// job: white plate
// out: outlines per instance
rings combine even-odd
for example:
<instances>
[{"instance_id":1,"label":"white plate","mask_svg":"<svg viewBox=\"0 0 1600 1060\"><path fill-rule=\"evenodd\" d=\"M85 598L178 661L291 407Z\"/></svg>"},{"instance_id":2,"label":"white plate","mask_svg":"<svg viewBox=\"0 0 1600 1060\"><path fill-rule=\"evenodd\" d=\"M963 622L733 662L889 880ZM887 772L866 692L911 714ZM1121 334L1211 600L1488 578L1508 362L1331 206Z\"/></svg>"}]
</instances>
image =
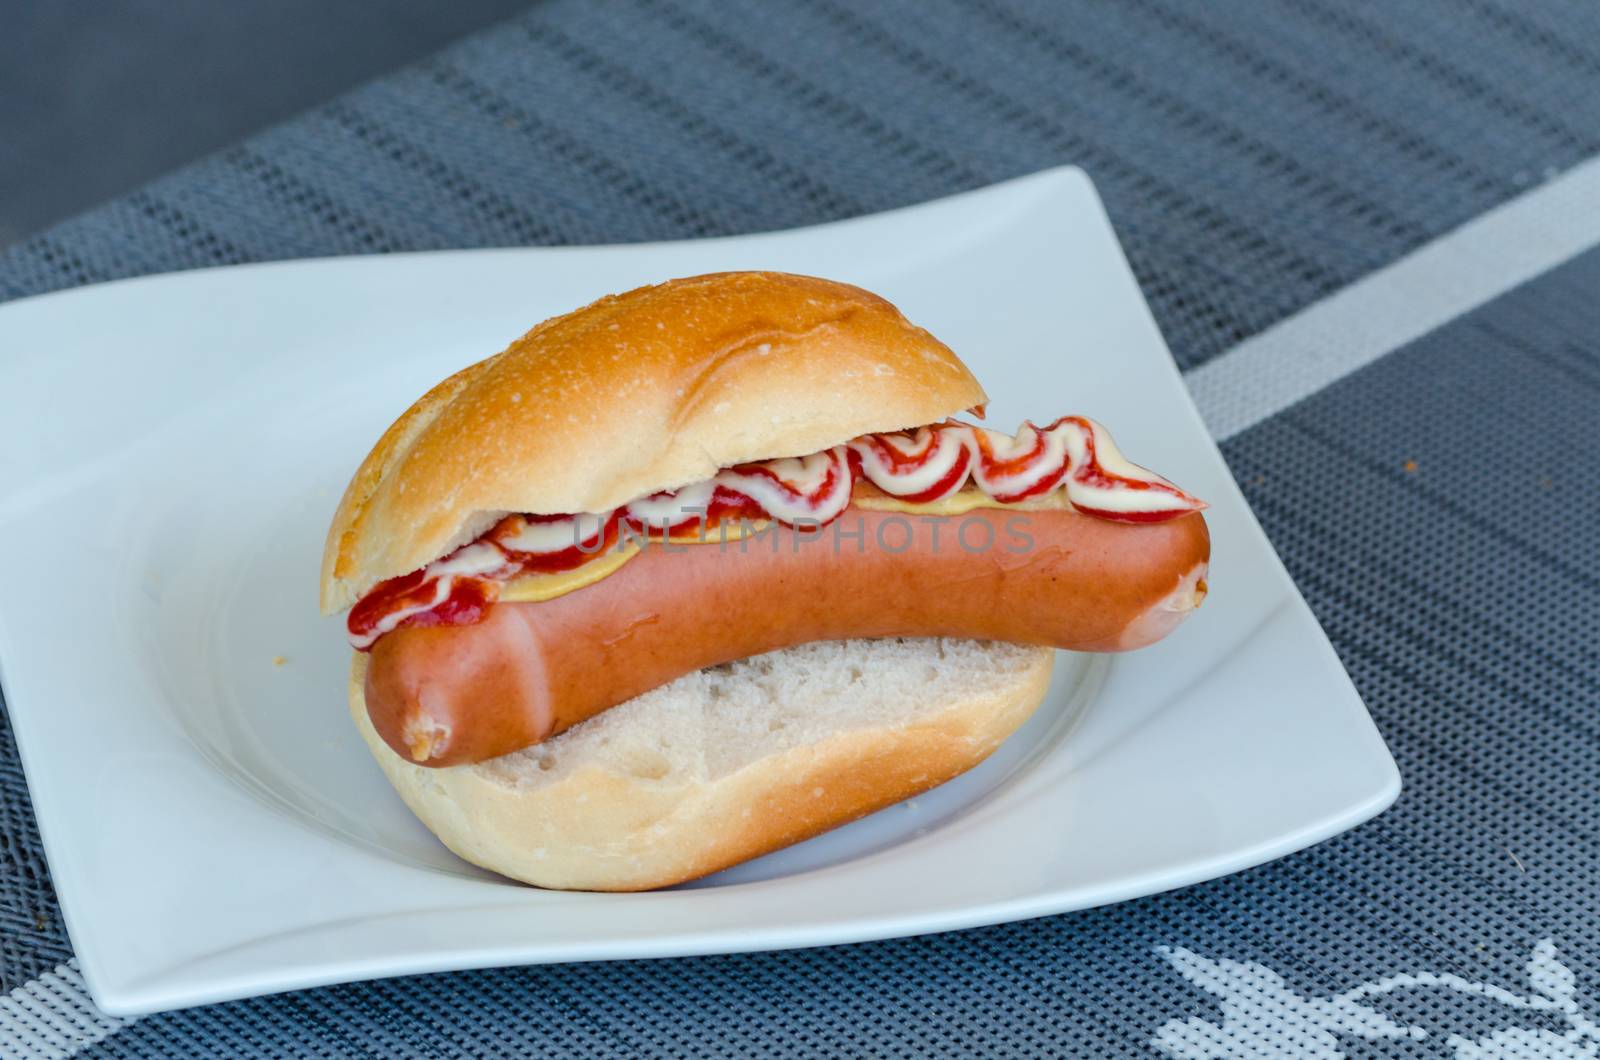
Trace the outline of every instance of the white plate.
<instances>
[{"instance_id":1,"label":"white plate","mask_svg":"<svg viewBox=\"0 0 1600 1060\"><path fill-rule=\"evenodd\" d=\"M1374 816L1398 794L1396 768L1335 656L1250 514L1190 401L1086 177L1060 169L907 210L809 229L720 240L597 248L470 251L268 264L124 281L0 306L0 656L5 692L65 920L91 992L107 1012L137 1013L368 977L505 964L708 953L829 944L996 923L1123 900L1218 876L1300 849ZM633 896L547 893L507 883L457 861L406 813L347 721L341 621L317 617L315 599L322 534L348 475L384 426L430 384L547 317L611 292L674 276L735 268L779 269L841 278L881 292L959 351L987 386L996 425L1083 411L1108 423L1126 452L1212 502L1213 592L1198 615L1158 647L1109 661L1062 655L1054 692L1038 716L979 770L925 797L687 889Z\"/></svg>"}]
</instances>

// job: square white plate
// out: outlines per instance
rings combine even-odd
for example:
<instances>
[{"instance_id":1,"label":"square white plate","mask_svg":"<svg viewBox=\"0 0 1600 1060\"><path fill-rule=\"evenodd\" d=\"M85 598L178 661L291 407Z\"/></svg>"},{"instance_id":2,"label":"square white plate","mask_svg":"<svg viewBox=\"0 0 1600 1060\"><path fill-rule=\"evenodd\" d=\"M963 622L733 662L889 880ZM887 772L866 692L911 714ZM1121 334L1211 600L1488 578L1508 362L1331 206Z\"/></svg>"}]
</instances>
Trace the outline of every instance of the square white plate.
<instances>
[{"instance_id":1,"label":"square white plate","mask_svg":"<svg viewBox=\"0 0 1600 1060\"><path fill-rule=\"evenodd\" d=\"M0 671L65 921L92 993L107 1012L137 1013L368 977L503 964L708 953L828 944L988 924L1114 902L1230 873L1325 839L1382 811L1399 793L1395 766L1334 654L1252 517L1190 401L1086 176L1067 168L884 215L790 232L673 244L475 251L293 262L135 279L0 306ZM1052 695L1032 722L977 771L911 803L686 889L638 895L551 894L511 884L457 861L407 814L350 727L344 702L347 653L339 620L317 617L315 595L323 533L347 477L378 433L427 386L546 318L608 293L678 275L741 268L779 269L841 278L883 293L961 353L990 391L992 424L1084 411L1108 423L1126 452L1212 502L1213 592L1198 615L1160 646L1110 661L1062 654Z\"/></svg>"}]
</instances>

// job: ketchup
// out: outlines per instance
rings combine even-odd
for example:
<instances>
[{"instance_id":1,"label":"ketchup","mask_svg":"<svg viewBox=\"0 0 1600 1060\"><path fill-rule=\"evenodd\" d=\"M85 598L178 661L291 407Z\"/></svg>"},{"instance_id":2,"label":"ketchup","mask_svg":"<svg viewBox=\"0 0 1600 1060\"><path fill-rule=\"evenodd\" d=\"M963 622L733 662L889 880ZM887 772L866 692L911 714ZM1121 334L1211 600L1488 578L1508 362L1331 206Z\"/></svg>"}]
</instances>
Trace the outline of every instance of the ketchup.
<instances>
[{"instance_id":1,"label":"ketchup","mask_svg":"<svg viewBox=\"0 0 1600 1060\"><path fill-rule=\"evenodd\" d=\"M910 505L948 499L972 482L999 506L1040 498L1063 486L1073 508L1093 517L1131 523L1161 522L1202 509L1206 505L1159 476L1125 460L1103 427L1082 416L1064 416L1043 429L1025 422L1014 437L953 420L903 433L869 434L804 458L785 458L725 468L707 481L645 497L605 513L572 515L508 515L473 542L422 569L379 583L354 606L346 623L352 646L365 651L384 633L399 627L468 624L480 621L499 596L501 586L523 576L571 571L614 547L623 533L641 540L709 540L723 521L764 520L809 528L826 524L842 514L863 478L891 498Z\"/></svg>"}]
</instances>

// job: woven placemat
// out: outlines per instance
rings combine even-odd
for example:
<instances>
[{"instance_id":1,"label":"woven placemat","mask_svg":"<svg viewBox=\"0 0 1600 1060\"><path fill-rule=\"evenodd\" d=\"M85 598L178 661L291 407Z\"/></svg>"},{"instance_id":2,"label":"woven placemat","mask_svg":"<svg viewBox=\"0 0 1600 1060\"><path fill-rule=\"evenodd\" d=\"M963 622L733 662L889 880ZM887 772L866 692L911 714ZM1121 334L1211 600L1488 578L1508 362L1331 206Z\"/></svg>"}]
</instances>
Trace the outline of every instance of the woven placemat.
<instances>
[{"instance_id":1,"label":"woven placemat","mask_svg":"<svg viewBox=\"0 0 1600 1060\"><path fill-rule=\"evenodd\" d=\"M85 1055L747 1055L778 1051L861 1055L988 1054L1172 1055L1453 1056L1509 1026L1529 1042L1584 1044L1581 1019L1598 1019L1595 825L1600 771L1597 409L1600 258L1587 254L1229 440L1223 448L1248 496L1352 673L1400 762L1408 787L1396 809L1352 835L1227 880L1109 909L950 935L795 953L476 972L350 985L154 1017L123 1025ZM903 205L1069 161L1093 175L1179 362L1190 368L1600 149L1600 9L1586 3L1358 2L886 3L635 0L608 6L556 1L0 255L0 296L14 297L121 276L242 261L444 247L602 242L725 234L815 222ZM0 727L0 989L24 991L70 957L9 732Z\"/></svg>"}]
</instances>

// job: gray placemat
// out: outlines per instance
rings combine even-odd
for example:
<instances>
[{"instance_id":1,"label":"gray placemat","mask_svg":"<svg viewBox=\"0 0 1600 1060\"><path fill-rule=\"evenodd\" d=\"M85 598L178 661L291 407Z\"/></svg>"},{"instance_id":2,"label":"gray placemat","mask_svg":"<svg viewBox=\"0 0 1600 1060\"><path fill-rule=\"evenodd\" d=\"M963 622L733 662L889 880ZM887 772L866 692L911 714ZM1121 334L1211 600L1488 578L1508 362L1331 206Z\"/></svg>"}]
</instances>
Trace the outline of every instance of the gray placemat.
<instances>
[{"instance_id":1,"label":"gray placemat","mask_svg":"<svg viewBox=\"0 0 1600 1060\"><path fill-rule=\"evenodd\" d=\"M532 243L584 243L702 236L798 225L913 203L1066 162L1085 166L1097 180L1141 282L1180 361L1186 368L1600 148L1600 10L1584 0L1524 6L1433 0L1394 5L1293 0L1192 5L1178 0L846 3L834 0L781 4L630 0L605 6L559 1L27 243L0 258L0 296L12 297L125 275L242 261L327 254Z\"/></svg>"},{"instance_id":2,"label":"gray placemat","mask_svg":"<svg viewBox=\"0 0 1600 1060\"><path fill-rule=\"evenodd\" d=\"M331 988L156 1017L126 1025L88 1052L110 1055L742 1055L775 1051L913 1056L930 1052L1110 1055L1258 1055L1447 1056L1508 1025L1558 1036L1597 1016L1594 827L1600 757L1597 548L1597 257L1587 254L1227 442L1224 453L1394 747L1409 787L1396 809L1358 832L1232 879L1114 908L970 932L809 952L464 973ZM1596 150L1600 127L1600 9L1588 4L1133 3L727 4L637 0L616 6L555 2L0 256L0 293L12 297L124 275L245 260L442 247L670 238L782 227L901 205L1068 161L1091 171L1180 362L1193 366ZM69 957L9 732L0 732L0 989L22 988Z\"/></svg>"}]
</instances>

